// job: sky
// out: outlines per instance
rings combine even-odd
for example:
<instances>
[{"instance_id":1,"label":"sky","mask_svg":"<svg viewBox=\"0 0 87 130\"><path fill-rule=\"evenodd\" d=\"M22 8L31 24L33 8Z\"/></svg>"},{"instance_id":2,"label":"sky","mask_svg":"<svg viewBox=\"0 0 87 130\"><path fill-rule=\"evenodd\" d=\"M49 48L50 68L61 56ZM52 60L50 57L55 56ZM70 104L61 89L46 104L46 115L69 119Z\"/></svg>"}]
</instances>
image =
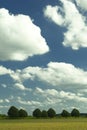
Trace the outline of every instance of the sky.
<instances>
[{"instance_id":1,"label":"sky","mask_svg":"<svg viewBox=\"0 0 87 130\"><path fill-rule=\"evenodd\" d=\"M71 112L73 108L77 108L81 112L87 112L87 57L86 59L87 53L87 0L11 0L13 1L7 0L0 0L0 114L6 114L10 106L15 106L19 109L25 109L31 115L36 108L40 108L42 110L47 110L52 107L57 113L61 113L63 109L67 110L67 111Z\"/></svg>"}]
</instances>

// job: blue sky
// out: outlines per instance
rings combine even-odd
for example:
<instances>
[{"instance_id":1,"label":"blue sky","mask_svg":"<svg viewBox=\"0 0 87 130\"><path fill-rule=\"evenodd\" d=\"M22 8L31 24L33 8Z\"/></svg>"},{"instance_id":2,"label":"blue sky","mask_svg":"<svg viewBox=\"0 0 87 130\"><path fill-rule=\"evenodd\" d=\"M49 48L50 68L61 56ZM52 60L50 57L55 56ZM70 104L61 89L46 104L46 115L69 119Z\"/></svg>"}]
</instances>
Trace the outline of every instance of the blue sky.
<instances>
[{"instance_id":1,"label":"blue sky","mask_svg":"<svg viewBox=\"0 0 87 130\"><path fill-rule=\"evenodd\" d=\"M86 58L87 52L87 4L86 0L54 0L56 1L50 0L26 0L28 1L20 0L12 0L14 1L6 0L0 0L0 113L7 113L9 107L13 105L19 108L22 108L27 110L30 115L34 109L37 108L48 110L51 107L55 109L58 114L64 109L71 111L74 107L78 108L82 112L87 112L87 78L86 80L87 74L87 62Z\"/></svg>"}]
</instances>

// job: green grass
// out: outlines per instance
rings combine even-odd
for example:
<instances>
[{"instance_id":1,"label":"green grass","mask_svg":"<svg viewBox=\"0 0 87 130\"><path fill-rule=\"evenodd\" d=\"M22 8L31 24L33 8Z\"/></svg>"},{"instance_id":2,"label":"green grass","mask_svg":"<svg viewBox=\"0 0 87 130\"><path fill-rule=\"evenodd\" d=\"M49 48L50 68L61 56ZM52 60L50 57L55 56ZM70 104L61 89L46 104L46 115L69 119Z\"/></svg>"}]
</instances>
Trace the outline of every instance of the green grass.
<instances>
[{"instance_id":1,"label":"green grass","mask_svg":"<svg viewBox=\"0 0 87 130\"><path fill-rule=\"evenodd\" d=\"M8 120L9 119L5 120L0 120L0 130L87 130L87 118L70 118L66 119L62 118L57 118L59 119L28 119Z\"/></svg>"}]
</instances>

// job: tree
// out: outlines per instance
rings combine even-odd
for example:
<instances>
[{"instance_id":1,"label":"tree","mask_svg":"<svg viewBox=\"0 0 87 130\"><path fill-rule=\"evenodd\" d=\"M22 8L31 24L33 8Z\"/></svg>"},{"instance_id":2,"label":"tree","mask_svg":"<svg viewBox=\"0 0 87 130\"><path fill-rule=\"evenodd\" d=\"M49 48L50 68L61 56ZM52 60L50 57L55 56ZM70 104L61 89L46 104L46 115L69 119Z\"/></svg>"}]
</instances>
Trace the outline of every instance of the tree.
<instances>
[{"instance_id":1,"label":"tree","mask_svg":"<svg viewBox=\"0 0 87 130\"><path fill-rule=\"evenodd\" d=\"M48 117L48 114L46 110L43 110L41 114L41 117L45 118Z\"/></svg>"},{"instance_id":2,"label":"tree","mask_svg":"<svg viewBox=\"0 0 87 130\"><path fill-rule=\"evenodd\" d=\"M68 112L69 111L63 110L61 114L62 117L69 117L70 115L70 113Z\"/></svg>"},{"instance_id":3,"label":"tree","mask_svg":"<svg viewBox=\"0 0 87 130\"><path fill-rule=\"evenodd\" d=\"M74 117L79 117L80 115L80 114L79 110L78 110L74 108L71 113L71 116Z\"/></svg>"},{"instance_id":4,"label":"tree","mask_svg":"<svg viewBox=\"0 0 87 130\"><path fill-rule=\"evenodd\" d=\"M41 116L41 112L39 108L35 109L33 112L33 116L37 118L40 118Z\"/></svg>"},{"instance_id":5,"label":"tree","mask_svg":"<svg viewBox=\"0 0 87 130\"><path fill-rule=\"evenodd\" d=\"M48 117L52 118L55 117L56 113L54 109L50 108L47 112L48 113Z\"/></svg>"},{"instance_id":6,"label":"tree","mask_svg":"<svg viewBox=\"0 0 87 130\"><path fill-rule=\"evenodd\" d=\"M25 110L21 109L19 111L19 117L27 117L28 115L28 114Z\"/></svg>"},{"instance_id":7,"label":"tree","mask_svg":"<svg viewBox=\"0 0 87 130\"><path fill-rule=\"evenodd\" d=\"M8 111L8 116L11 118L15 118L19 117L19 113L17 108L15 106L11 106Z\"/></svg>"}]
</instances>

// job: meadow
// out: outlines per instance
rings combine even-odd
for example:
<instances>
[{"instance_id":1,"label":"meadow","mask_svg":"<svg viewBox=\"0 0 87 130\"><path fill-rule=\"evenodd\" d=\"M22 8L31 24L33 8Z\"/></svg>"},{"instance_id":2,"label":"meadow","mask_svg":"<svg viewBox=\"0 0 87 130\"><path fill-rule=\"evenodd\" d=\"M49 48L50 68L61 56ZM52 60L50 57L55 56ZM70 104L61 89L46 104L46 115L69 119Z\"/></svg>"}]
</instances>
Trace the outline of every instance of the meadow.
<instances>
[{"instance_id":1,"label":"meadow","mask_svg":"<svg viewBox=\"0 0 87 130\"><path fill-rule=\"evenodd\" d=\"M63 118L60 118L56 119L20 119L14 120L16 119L10 120L12 119L8 120L9 119L5 120L0 120L0 130L87 130L87 118L69 118L65 119Z\"/></svg>"}]
</instances>

